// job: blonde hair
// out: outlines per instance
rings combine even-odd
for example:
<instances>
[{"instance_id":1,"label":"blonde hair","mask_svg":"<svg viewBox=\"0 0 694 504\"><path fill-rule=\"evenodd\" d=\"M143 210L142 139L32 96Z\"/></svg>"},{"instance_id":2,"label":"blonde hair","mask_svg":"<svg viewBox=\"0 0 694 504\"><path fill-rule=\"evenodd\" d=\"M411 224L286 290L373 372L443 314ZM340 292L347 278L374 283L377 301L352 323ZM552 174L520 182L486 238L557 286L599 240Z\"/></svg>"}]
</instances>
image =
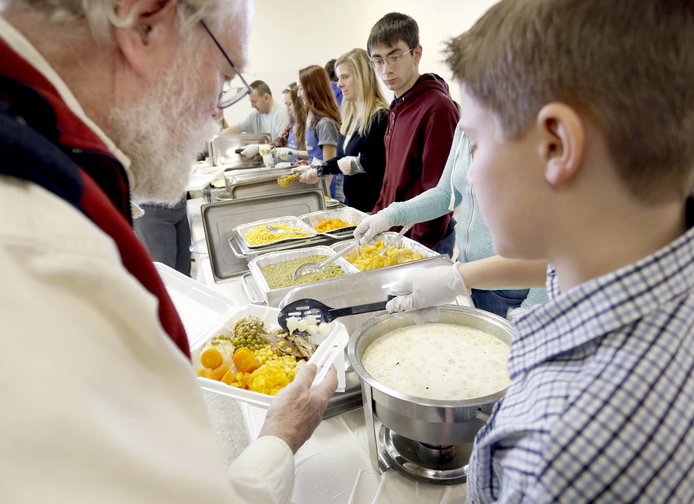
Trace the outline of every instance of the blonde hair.
<instances>
[{"instance_id":1,"label":"blonde hair","mask_svg":"<svg viewBox=\"0 0 694 504\"><path fill-rule=\"evenodd\" d=\"M388 108L388 104L381 92L375 72L369 65L370 58L365 50L360 48L355 48L336 59L335 67L346 64L350 66L354 74L357 84L357 100L353 102L344 100L342 106L342 121L340 133L345 135L356 130L361 135L366 135L370 126L372 116L380 110Z\"/></svg>"},{"instance_id":2,"label":"blonde hair","mask_svg":"<svg viewBox=\"0 0 694 504\"><path fill-rule=\"evenodd\" d=\"M517 139L530 127L545 104L555 101L563 102L593 118L605 134L611 158L622 181L635 196L646 202L676 194L684 196L692 194L694 175L694 46L694 2L677 2L666 0L615 1L611 0L503 0L494 6L468 31L448 43L448 62L456 77L463 82L466 92L495 115L506 139Z\"/></svg>"}]
</instances>

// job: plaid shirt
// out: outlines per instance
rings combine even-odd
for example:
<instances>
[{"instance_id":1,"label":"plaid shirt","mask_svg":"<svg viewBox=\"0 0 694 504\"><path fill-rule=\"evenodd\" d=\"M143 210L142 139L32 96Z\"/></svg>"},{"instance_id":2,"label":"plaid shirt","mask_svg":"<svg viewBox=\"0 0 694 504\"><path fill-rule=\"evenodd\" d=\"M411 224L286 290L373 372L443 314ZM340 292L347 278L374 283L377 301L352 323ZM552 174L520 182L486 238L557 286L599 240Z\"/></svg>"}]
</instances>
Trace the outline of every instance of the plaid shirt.
<instances>
[{"instance_id":1,"label":"plaid shirt","mask_svg":"<svg viewBox=\"0 0 694 504\"><path fill-rule=\"evenodd\" d=\"M694 246L694 228L666 247L631 265L585 283L561 295L553 268L548 269L548 303L521 312L514 321L516 326L509 366L512 382L504 399L497 406L491 419L478 434L468 477L468 502L539 503L551 502L574 503L590 502L611 503L644 502L694 503Z\"/></svg>"}]
</instances>

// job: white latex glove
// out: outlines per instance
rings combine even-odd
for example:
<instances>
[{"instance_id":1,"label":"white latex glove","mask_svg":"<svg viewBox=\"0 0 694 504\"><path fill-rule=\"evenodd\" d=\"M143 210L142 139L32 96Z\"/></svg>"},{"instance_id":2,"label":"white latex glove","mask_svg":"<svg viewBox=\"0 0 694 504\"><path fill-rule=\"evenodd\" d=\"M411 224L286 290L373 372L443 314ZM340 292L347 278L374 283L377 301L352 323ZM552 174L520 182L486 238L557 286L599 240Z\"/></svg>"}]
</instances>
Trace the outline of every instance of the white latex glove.
<instances>
[{"instance_id":1,"label":"white latex glove","mask_svg":"<svg viewBox=\"0 0 694 504\"><path fill-rule=\"evenodd\" d=\"M284 147L279 147L281 148L276 148L272 151L274 155L275 155L280 159L286 161L291 157L293 157L294 153L295 152L291 149Z\"/></svg>"},{"instance_id":2,"label":"white latex glove","mask_svg":"<svg viewBox=\"0 0 694 504\"><path fill-rule=\"evenodd\" d=\"M365 218L355 229L353 233L354 237L363 245L365 245L372 241L377 234L389 230L391 226L387 218L380 212Z\"/></svg>"},{"instance_id":3,"label":"white latex glove","mask_svg":"<svg viewBox=\"0 0 694 504\"><path fill-rule=\"evenodd\" d=\"M391 313L396 312L414 310L451 303L455 301L456 296L467 293L466 285L457 268L457 263L450 266L441 266L417 270L404 276L390 288L388 294L397 296L386 304L386 309Z\"/></svg>"},{"instance_id":4,"label":"white latex glove","mask_svg":"<svg viewBox=\"0 0 694 504\"><path fill-rule=\"evenodd\" d=\"M361 165L360 161L358 157L350 156L346 156L337 160L338 167L343 174L347 176L353 175L361 173L365 173L365 171Z\"/></svg>"},{"instance_id":5,"label":"white latex glove","mask_svg":"<svg viewBox=\"0 0 694 504\"><path fill-rule=\"evenodd\" d=\"M274 157L271 153L266 155L262 156L263 162L266 168L271 169L276 167Z\"/></svg>"},{"instance_id":6,"label":"white latex glove","mask_svg":"<svg viewBox=\"0 0 694 504\"><path fill-rule=\"evenodd\" d=\"M274 165L275 170L276 169L283 169L292 167L292 163L288 162L281 162Z\"/></svg>"},{"instance_id":7,"label":"white latex glove","mask_svg":"<svg viewBox=\"0 0 694 504\"><path fill-rule=\"evenodd\" d=\"M252 158L258 155L260 146L257 144L249 144L241 151L241 155L247 158Z\"/></svg>"},{"instance_id":8,"label":"white latex glove","mask_svg":"<svg viewBox=\"0 0 694 504\"><path fill-rule=\"evenodd\" d=\"M315 184L318 180L318 173L316 169L311 167L309 167L303 171L302 175L299 180L300 182L308 184Z\"/></svg>"}]
</instances>

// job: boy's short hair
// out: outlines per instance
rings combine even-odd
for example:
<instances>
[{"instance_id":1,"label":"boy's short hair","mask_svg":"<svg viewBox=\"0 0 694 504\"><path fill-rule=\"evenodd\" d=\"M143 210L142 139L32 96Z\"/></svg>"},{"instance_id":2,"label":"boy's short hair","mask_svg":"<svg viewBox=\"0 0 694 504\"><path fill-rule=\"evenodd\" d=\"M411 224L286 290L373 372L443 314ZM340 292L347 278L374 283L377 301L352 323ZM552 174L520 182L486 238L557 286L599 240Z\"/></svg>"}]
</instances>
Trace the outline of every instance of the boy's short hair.
<instances>
[{"instance_id":1,"label":"boy's short hair","mask_svg":"<svg viewBox=\"0 0 694 504\"><path fill-rule=\"evenodd\" d=\"M471 29L448 43L448 62L456 78L464 83L466 92L494 114L506 139L517 139L529 128L544 105L556 101L565 103L590 116L604 132L613 162L631 193L645 201L658 201L660 197L687 196L693 193L694 151L694 0L503 0L491 8Z\"/></svg>"},{"instance_id":2,"label":"boy's short hair","mask_svg":"<svg viewBox=\"0 0 694 504\"><path fill-rule=\"evenodd\" d=\"M419 31L417 22L411 17L402 13L392 12L382 17L372 28L367 43L367 50L370 56L373 47L377 45L382 45L391 47L396 45L400 40L404 41L411 50L419 45Z\"/></svg>"}]
</instances>

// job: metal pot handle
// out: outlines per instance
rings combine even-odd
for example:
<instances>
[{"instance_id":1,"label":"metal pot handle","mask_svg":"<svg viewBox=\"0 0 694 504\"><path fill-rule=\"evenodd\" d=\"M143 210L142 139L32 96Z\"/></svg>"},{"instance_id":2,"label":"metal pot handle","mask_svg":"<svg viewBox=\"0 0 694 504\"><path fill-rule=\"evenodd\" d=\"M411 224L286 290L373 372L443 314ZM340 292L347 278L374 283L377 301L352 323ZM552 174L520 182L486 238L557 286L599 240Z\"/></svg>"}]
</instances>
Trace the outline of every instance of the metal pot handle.
<instances>
[{"instance_id":1,"label":"metal pot handle","mask_svg":"<svg viewBox=\"0 0 694 504\"><path fill-rule=\"evenodd\" d=\"M490 419L491 415L491 414L485 412L480 409L478 409L475 414L475 417L480 420L484 422L486 422Z\"/></svg>"},{"instance_id":2,"label":"metal pot handle","mask_svg":"<svg viewBox=\"0 0 694 504\"><path fill-rule=\"evenodd\" d=\"M254 296L255 292L247 278L249 278L253 275L249 272L242 275L241 278L242 284L246 293L252 304L265 305L265 300L259 300Z\"/></svg>"}]
</instances>

